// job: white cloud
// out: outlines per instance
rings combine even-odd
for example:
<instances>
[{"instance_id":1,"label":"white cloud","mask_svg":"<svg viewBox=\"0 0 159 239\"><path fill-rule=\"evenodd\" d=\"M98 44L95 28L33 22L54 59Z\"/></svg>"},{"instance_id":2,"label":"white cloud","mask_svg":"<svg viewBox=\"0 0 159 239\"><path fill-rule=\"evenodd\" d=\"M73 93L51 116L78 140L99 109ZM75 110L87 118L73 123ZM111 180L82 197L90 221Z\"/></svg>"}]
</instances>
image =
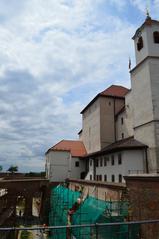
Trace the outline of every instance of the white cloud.
<instances>
[{"instance_id":1,"label":"white cloud","mask_svg":"<svg viewBox=\"0 0 159 239\"><path fill-rule=\"evenodd\" d=\"M3 21L0 21L0 88L0 132L1 136L0 153L0 157L6 159L9 165L14 161L23 169L31 170L31 167L36 167L36 164L40 165L44 165L43 159L46 148L62 138L69 137L67 138L76 137L77 132L81 125L81 118L79 113L87 101L97 93L97 89L101 90L108 85L112 83L124 84L128 85L129 74L128 73L128 57L133 54L133 45L130 40L135 30L134 26L119 18L118 16L114 17L110 13L101 18L99 8L106 2L103 0L49 0L45 1L41 0L27 0L24 4L18 5L18 10L16 15L14 10L14 4L9 7L9 15L6 10L2 13L0 10L0 20L3 14ZM108 2L120 8L125 6L126 2L113 0ZM7 5L3 5L3 8L7 9ZM106 4L106 8L110 7Z\"/></svg>"}]
</instances>

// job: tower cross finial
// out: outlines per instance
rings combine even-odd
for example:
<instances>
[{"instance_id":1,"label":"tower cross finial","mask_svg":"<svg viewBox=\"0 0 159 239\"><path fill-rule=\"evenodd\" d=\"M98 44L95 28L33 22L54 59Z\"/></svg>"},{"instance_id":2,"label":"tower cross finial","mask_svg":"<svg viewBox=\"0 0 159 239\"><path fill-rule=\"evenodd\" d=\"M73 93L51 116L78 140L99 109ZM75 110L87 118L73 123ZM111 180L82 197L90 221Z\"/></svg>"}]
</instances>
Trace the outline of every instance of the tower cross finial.
<instances>
[{"instance_id":1,"label":"tower cross finial","mask_svg":"<svg viewBox=\"0 0 159 239\"><path fill-rule=\"evenodd\" d=\"M146 9L146 14L147 18L150 18L150 2L151 1L147 0Z\"/></svg>"}]
</instances>

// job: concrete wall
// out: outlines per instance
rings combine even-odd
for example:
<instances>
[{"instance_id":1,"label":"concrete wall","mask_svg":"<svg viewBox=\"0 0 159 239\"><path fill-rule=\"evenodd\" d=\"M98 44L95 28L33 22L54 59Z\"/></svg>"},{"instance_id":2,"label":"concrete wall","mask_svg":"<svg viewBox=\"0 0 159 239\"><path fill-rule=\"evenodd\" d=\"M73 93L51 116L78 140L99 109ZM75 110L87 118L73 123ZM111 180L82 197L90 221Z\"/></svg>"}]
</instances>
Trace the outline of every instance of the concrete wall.
<instances>
[{"instance_id":1,"label":"concrete wall","mask_svg":"<svg viewBox=\"0 0 159 239\"><path fill-rule=\"evenodd\" d=\"M123 112L119 115L118 116L116 120L116 134L117 140L121 140L121 139L129 137L128 131L126 123L126 113L125 111Z\"/></svg>"},{"instance_id":2,"label":"concrete wall","mask_svg":"<svg viewBox=\"0 0 159 239\"><path fill-rule=\"evenodd\" d=\"M146 175L142 175L140 176L136 176L126 177L126 184L128 191L128 195L130 203L130 220L148 220L159 219L159 177L157 176ZM159 224L148 224L150 225L145 225L141 227L141 238L146 239L151 239L149 238L158 239L159 237Z\"/></svg>"},{"instance_id":3,"label":"concrete wall","mask_svg":"<svg viewBox=\"0 0 159 239\"><path fill-rule=\"evenodd\" d=\"M46 164L47 178L52 182L58 182L65 181L66 178L79 178L81 177L81 173L85 171L85 162L77 157L72 157L69 151L50 151L46 156ZM79 162L79 166L77 168L76 166L76 162Z\"/></svg>"},{"instance_id":4,"label":"concrete wall","mask_svg":"<svg viewBox=\"0 0 159 239\"><path fill-rule=\"evenodd\" d=\"M132 92L133 101L134 109L134 127L137 127L150 121L153 120L153 108L152 101L151 84L150 77L149 64L149 60L147 60L133 71L131 74Z\"/></svg>"},{"instance_id":5,"label":"concrete wall","mask_svg":"<svg viewBox=\"0 0 159 239\"><path fill-rule=\"evenodd\" d=\"M124 105L124 99L117 99L110 97L98 97L98 99L93 103L84 111L83 116L83 124L82 122L83 128L82 135L82 139L86 148L87 152L90 153L101 150L104 147L114 142L115 140L115 136L114 113L116 114Z\"/></svg>"},{"instance_id":6,"label":"concrete wall","mask_svg":"<svg viewBox=\"0 0 159 239\"><path fill-rule=\"evenodd\" d=\"M121 110L121 109L124 105L124 99L120 99L108 97L101 97L100 100L100 119L101 125L100 129L101 141L101 148L103 148L108 145L114 142L115 142L116 137L115 118L115 114Z\"/></svg>"},{"instance_id":7,"label":"concrete wall","mask_svg":"<svg viewBox=\"0 0 159 239\"><path fill-rule=\"evenodd\" d=\"M159 74L159 60L152 59L148 59L138 67L132 72L132 88L134 103L134 137L138 140L149 146L148 155L149 167L149 171L152 172L158 169L159 167L158 150L159 152L158 130L156 126L159 118L158 111L159 113L159 98L158 94L159 90L158 78ZM158 62L158 68L157 64Z\"/></svg>"},{"instance_id":8,"label":"concrete wall","mask_svg":"<svg viewBox=\"0 0 159 239\"><path fill-rule=\"evenodd\" d=\"M87 153L89 153L97 151L101 149L100 136L100 102L99 97L89 108L85 110L82 117L83 117L82 122L82 139L87 151Z\"/></svg>"}]
</instances>

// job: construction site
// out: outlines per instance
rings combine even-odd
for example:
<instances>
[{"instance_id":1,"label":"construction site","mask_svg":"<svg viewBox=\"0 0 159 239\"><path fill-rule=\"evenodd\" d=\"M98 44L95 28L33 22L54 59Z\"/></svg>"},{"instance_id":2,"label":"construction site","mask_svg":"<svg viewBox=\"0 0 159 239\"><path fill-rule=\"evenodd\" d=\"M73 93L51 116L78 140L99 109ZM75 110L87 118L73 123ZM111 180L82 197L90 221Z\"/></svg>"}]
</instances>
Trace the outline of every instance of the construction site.
<instances>
[{"instance_id":1,"label":"construction site","mask_svg":"<svg viewBox=\"0 0 159 239\"><path fill-rule=\"evenodd\" d=\"M69 239L73 238L82 239L91 239L96 238L97 232L96 227L88 226L93 224L100 223L125 222L124 221L128 220L128 201L106 201L97 199L93 195L95 188L89 194L83 190L79 191L73 191L66 187L66 185L59 184L58 186L52 188L51 193L51 205L49 217L49 226L68 225L86 225L85 227L69 228L63 228L51 231L50 231L49 239L61 239L65 238ZM106 228L101 226L98 232L98 238L104 238L111 239L115 238L124 239L128 238L128 233L130 233L130 227L123 225L114 227L111 226ZM139 238L139 227L135 225L131 227L131 235L130 239L135 239Z\"/></svg>"}]
</instances>

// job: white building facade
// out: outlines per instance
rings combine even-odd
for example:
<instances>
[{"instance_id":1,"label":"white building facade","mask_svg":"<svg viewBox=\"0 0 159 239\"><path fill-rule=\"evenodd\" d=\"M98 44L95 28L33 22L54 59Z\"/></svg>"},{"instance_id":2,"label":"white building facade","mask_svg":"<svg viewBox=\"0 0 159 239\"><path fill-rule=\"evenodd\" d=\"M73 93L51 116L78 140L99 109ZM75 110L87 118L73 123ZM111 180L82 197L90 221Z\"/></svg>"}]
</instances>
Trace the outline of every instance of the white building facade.
<instances>
[{"instance_id":1,"label":"white building facade","mask_svg":"<svg viewBox=\"0 0 159 239\"><path fill-rule=\"evenodd\" d=\"M136 66L130 71L131 77L131 90L121 86L113 85L97 95L82 111L82 129L79 133L79 138L86 149L79 154L72 154L70 149L64 149L60 151L54 151L46 153L46 164L47 174L49 178L54 181L63 181L67 178L83 178L86 173L85 179L120 183L124 183L124 177L131 173L159 173L159 22L147 17L145 21L142 25L136 32L133 38L135 46ZM80 161L80 166L76 167L76 161Z\"/></svg>"}]
</instances>

